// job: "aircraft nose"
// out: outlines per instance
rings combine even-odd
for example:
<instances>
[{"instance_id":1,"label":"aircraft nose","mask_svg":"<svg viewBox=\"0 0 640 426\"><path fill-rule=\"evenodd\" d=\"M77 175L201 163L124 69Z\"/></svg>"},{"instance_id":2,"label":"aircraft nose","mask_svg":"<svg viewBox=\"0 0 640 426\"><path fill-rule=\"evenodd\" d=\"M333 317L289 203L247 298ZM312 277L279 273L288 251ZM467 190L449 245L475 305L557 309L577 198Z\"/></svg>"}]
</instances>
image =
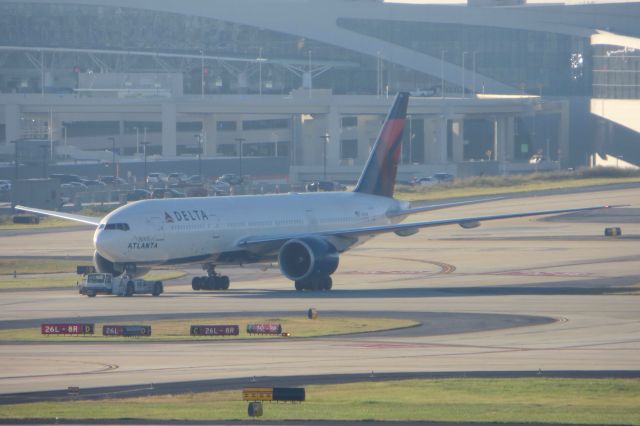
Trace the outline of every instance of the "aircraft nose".
<instances>
[{"instance_id":1,"label":"aircraft nose","mask_svg":"<svg viewBox=\"0 0 640 426\"><path fill-rule=\"evenodd\" d=\"M104 229L98 228L94 235L94 247L97 252L103 257L110 260L114 258L113 253L114 255L113 239L109 232L105 232Z\"/></svg>"}]
</instances>

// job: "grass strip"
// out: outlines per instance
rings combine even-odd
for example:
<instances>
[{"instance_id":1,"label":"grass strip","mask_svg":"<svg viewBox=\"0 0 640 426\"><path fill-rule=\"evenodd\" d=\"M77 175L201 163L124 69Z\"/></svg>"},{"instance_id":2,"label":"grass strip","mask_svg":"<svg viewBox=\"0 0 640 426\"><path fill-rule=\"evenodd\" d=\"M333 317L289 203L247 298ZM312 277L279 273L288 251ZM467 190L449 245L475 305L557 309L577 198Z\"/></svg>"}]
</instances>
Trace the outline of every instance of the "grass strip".
<instances>
[{"instance_id":1,"label":"grass strip","mask_svg":"<svg viewBox=\"0 0 640 426\"><path fill-rule=\"evenodd\" d=\"M31 229L54 228L68 228L89 229L93 225L83 224L63 219L51 217L41 217L39 224L18 224L12 223L12 216L0 216L0 230L12 230Z\"/></svg>"},{"instance_id":2,"label":"grass strip","mask_svg":"<svg viewBox=\"0 0 640 426\"><path fill-rule=\"evenodd\" d=\"M640 424L640 381L627 379L498 378L494 379L441 379L380 382L366 382L337 385L306 386L306 402L299 404L264 404L264 420L357 421L421 421L551 423L576 424ZM212 393L188 394L110 400L39 403L0 406L0 418L23 419L48 418L75 419L211 420L247 420L247 403L241 401L241 391L237 390Z\"/></svg>"},{"instance_id":3,"label":"grass strip","mask_svg":"<svg viewBox=\"0 0 640 426\"><path fill-rule=\"evenodd\" d=\"M23 212L16 212L16 215L0 215L0 230L13 230L39 228L51 228L70 227L87 228L93 226L64 219L48 216L40 215L40 224L17 224L13 223L13 216L18 215L31 215L31 213ZM98 218L102 218L112 211L119 207L112 204L108 204L103 206L89 207L77 212L73 212L76 214L86 216L92 216Z\"/></svg>"},{"instance_id":4,"label":"grass strip","mask_svg":"<svg viewBox=\"0 0 640 426\"><path fill-rule=\"evenodd\" d=\"M123 337L102 337L102 327L106 323L95 323L95 336L43 336L38 328L0 330L0 342L15 342L26 341L49 342L72 342L137 341L177 341L212 340L246 338L278 338L282 336L257 335L252 337L246 333L246 326L250 323L278 323L282 325L283 332L289 332L295 337L311 337L387 330L414 326L419 323L410 320L358 317L321 317L315 320L309 320L302 314L298 317L282 317L276 318L254 317L218 317L172 320L160 320L146 321L142 320L128 321L110 321L109 325L150 325L152 329L152 336L139 338ZM236 337L190 337L190 325L240 325L240 335ZM79 320L64 321L60 319L59 323L71 322L75 323Z\"/></svg>"},{"instance_id":5,"label":"grass strip","mask_svg":"<svg viewBox=\"0 0 640 426\"><path fill-rule=\"evenodd\" d=\"M62 275L50 276L42 274L32 274L27 273L27 277L19 275L15 278L11 275L0 276L0 289L5 290L21 290L44 289L70 289L77 290L78 283L82 282L82 277L78 275L70 273ZM154 270L142 278L151 281L164 281L181 278L185 276L186 272L178 270ZM33 269L37 269L38 264L40 261L39 259L34 265ZM78 263L77 261L73 263L73 270ZM72 268L67 268L67 272ZM23 269L29 269L29 267Z\"/></svg>"},{"instance_id":6,"label":"grass strip","mask_svg":"<svg viewBox=\"0 0 640 426\"><path fill-rule=\"evenodd\" d=\"M634 183L640 183L640 178L635 177L627 178L588 178L569 180L528 180L519 181L506 178L502 181L498 178L485 178L495 183L483 183L482 178L476 178L479 182L474 184L464 179L458 183L437 185L428 187L399 185L393 196L399 199L408 201L445 199L452 198L495 195L558 189L571 189L583 187L600 186L615 184Z\"/></svg>"},{"instance_id":7,"label":"grass strip","mask_svg":"<svg viewBox=\"0 0 640 426\"><path fill-rule=\"evenodd\" d=\"M12 275L15 271L18 275L25 274L42 274L65 273L76 272L76 266L80 264L91 264L91 261L72 260L62 259L45 259L34 257L32 258L0 258L0 280L4 279L3 275Z\"/></svg>"}]
</instances>

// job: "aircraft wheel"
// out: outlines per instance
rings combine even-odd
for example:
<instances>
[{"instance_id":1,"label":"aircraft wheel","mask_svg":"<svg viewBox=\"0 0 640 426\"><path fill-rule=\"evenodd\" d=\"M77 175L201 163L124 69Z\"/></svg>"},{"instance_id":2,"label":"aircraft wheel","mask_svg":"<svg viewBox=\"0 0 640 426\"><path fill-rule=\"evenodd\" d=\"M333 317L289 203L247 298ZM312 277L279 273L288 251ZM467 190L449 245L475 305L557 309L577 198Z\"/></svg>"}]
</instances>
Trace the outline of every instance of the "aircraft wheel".
<instances>
[{"instance_id":1,"label":"aircraft wheel","mask_svg":"<svg viewBox=\"0 0 640 426\"><path fill-rule=\"evenodd\" d=\"M156 282L155 282L153 291L151 295L156 297L163 293L163 286L162 282L158 281Z\"/></svg>"},{"instance_id":2,"label":"aircraft wheel","mask_svg":"<svg viewBox=\"0 0 640 426\"><path fill-rule=\"evenodd\" d=\"M222 290L228 290L230 285L230 280L228 276L222 276L218 277L218 288Z\"/></svg>"},{"instance_id":3,"label":"aircraft wheel","mask_svg":"<svg viewBox=\"0 0 640 426\"><path fill-rule=\"evenodd\" d=\"M200 285L202 284L201 281L202 281L201 277L194 277L192 280L192 289L196 291L201 290L202 286Z\"/></svg>"},{"instance_id":4,"label":"aircraft wheel","mask_svg":"<svg viewBox=\"0 0 640 426\"><path fill-rule=\"evenodd\" d=\"M328 291L332 289L332 280L331 276L328 276L323 278L323 283L322 290L324 290Z\"/></svg>"},{"instance_id":5,"label":"aircraft wheel","mask_svg":"<svg viewBox=\"0 0 640 426\"><path fill-rule=\"evenodd\" d=\"M216 282L215 281L215 277L201 277L201 289L204 290L210 290L215 289Z\"/></svg>"},{"instance_id":6,"label":"aircraft wheel","mask_svg":"<svg viewBox=\"0 0 640 426\"><path fill-rule=\"evenodd\" d=\"M125 295L127 297L131 297L134 293L134 285L133 281L129 281L126 286Z\"/></svg>"},{"instance_id":7,"label":"aircraft wheel","mask_svg":"<svg viewBox=\"0 0 640 426\"><path fill-rule=\"evenodd\" d=\"M318 291L323 290L324 282L324 277L314 277L309 279L308 286L308 290L314 291Z\"/></svg>"}]
</instances>

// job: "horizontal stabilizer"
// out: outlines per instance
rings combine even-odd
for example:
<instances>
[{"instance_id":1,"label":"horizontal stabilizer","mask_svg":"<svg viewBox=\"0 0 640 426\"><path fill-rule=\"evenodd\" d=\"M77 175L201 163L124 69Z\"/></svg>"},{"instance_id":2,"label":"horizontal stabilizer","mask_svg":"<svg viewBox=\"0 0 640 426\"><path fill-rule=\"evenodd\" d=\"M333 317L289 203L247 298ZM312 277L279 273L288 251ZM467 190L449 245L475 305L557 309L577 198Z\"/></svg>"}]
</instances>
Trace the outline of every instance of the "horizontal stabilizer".
<instances>
[{"instance_id":1,"label":"horizontal stabilizer","mask_svg":"<svg viewBox=\"0 0 640 426\"><path fill-rule=\"evenodd\" d=\"M428 205L428 206L413 207L408 209L400 210L394 210L387 213L387 217L392 218L394 217L405 216L425 212L441 209L464 205L480 203L499 200L505 197L494 197L492 198L478 199L456 202L445 203Z\"/></svg>"}]
</instances>

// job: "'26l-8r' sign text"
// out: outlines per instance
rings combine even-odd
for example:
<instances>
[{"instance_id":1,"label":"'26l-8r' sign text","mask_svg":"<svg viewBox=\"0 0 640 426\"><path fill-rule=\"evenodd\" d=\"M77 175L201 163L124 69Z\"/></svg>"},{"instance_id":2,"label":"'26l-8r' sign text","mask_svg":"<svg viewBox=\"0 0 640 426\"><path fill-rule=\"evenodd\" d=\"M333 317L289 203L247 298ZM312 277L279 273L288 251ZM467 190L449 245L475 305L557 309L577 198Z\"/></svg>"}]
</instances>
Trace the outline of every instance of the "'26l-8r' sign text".
<instances>
[{"instance_id":1,"label":"'26l-8r' sign text","mask_svg":"<svg viewBox=\"0 0 640 426\"><path fill-rule=\"evenodd\" d=\"M193 325L190 329L191 336L239 336L239 325Z\"/></svg>"},{"instance_id":2,"label":"'26l-8r' sign text","mask_svg":"<svg viewBox=\"0 0 640 426\"><path fill-rule=\"evenodd\" d=\"M46 335L94 335L94 324L83 324L41 324L41 334Z\"/></svg>"}]
</instances>

